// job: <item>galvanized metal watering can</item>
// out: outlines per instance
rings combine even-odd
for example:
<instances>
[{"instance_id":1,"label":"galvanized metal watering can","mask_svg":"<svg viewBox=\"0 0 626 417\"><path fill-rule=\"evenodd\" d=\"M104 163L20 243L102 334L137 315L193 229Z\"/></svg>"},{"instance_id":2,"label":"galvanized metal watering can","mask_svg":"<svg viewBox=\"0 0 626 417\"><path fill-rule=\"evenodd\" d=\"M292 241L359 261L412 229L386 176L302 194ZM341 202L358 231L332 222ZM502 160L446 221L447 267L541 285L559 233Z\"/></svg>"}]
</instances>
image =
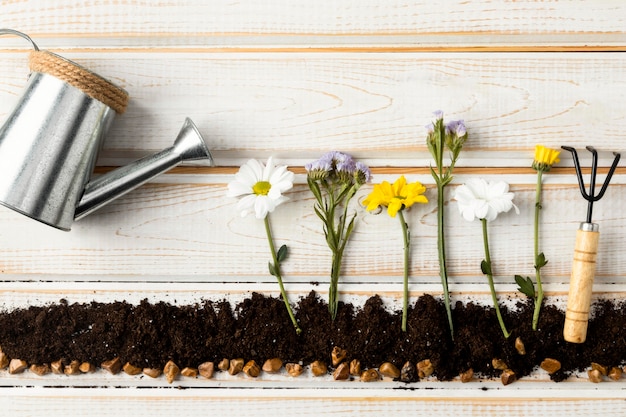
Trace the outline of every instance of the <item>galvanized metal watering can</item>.
<instances>
[{"instance_id":1,"label":"galvanized metal watering can","mask_svg":"<svg viewBox=\"0 0 626 417\"><path fill-rule=\"evenodd\" d=\"M79 219L184 161L207 159L212 166L212 157L202 137L191 120L187 118L172 147L90 180L104 138L116 114L124 112L128 101L128 93L96 74L73 62L47 51L41 51L28 35L9 29L0 29L0 35L9 34L20 36L30 42L33 48L29 60L31 72L21 98L0 129L0 204L59 229L69 230L74 220Z\"/></svg>"}]
</instances>

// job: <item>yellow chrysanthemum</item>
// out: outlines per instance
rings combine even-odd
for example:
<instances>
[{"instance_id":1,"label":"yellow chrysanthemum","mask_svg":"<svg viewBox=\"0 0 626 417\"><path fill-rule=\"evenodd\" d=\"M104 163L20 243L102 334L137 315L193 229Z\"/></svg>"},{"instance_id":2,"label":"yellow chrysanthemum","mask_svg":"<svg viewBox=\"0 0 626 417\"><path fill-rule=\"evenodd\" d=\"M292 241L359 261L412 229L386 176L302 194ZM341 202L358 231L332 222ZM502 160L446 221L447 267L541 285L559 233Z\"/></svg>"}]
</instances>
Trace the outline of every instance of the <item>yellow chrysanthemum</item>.
<instances>
[{"instance_id":1,"label":"yellow chrysanthemum","mask_svg":"<svg viewBox=\"0 0 626 417\"><path fill-rule=\"evenodd\" d=\"M428 203L428 199L423 194L427 189L419 182L407 184L405 177L401 176L392 184L386 181L379 184L375 184L373 190L363 201L363 203L368 211L372 211L381 206L387 207L387 212L391 217L395 217L398 211L411 206L416 203Z\"/></svg>"},{"instance_id":2,"label":"yellow chrysanthemum","mask_svg":"<svg viewBox=\"0 0 626 417\"><path fill-rule=\"evenodd\" d=\"M561 160L559 160L560 151L553 149L540 145L536 145L535 150L535 157L532 166L535 170L544 172L549 171L553 164L557 163Z\"/></svg>"}]
</instances>

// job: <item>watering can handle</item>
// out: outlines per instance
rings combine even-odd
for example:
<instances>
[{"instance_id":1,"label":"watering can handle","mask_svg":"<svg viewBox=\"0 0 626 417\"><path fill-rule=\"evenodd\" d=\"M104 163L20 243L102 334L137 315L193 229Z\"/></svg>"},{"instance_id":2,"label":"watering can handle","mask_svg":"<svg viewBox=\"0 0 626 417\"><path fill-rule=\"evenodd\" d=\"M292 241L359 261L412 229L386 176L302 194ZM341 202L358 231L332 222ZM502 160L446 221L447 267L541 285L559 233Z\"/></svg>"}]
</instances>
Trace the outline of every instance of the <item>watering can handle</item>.
<instances>
[{"instance_id":1,"label":"watering can handle","mask_svg":"<svg viewBox=\"0 0 626 417\"><path fill-rule=\"evenodd\" d=\"M23 33L16 30L10 29L0 29L0 35L13 35L21 37L25 39L30 42L31 45L35 51L39 51L39 49L35 42L27 35Z\"/></svg>"},{"instance_id":2,"label":"watering can handle","mask_svg":"<svg viewBox=\"0 0 626 417\"><path fill-rule=\"evenodd\" d=\"M595 274L597 250L598 249L599 231L598 225L593 223L582 223L580 228L577 231L567 305L563 334L566 341L573 343L585 343L588 324L589 311L591 302L592 288Z\"/></svg>"}]
</instances>

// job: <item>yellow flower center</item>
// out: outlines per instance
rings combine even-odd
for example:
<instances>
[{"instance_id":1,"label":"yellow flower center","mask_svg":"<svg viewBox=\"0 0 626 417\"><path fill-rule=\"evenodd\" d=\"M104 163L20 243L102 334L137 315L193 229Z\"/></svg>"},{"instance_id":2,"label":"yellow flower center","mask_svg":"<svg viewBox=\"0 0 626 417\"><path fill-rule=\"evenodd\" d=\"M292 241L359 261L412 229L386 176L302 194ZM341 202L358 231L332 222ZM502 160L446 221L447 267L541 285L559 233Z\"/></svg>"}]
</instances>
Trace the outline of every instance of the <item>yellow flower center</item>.
<instances>
[{"instance_id":1,"label":"yellow flower center","mask_svg":"<svg viewBox=\"0 0 626 417\"><path fill-rule=\"evenodd\" d=\"M266 181L258 181L252 188L253 191L255 195L266 195L270 192L271 186L270 182Z\"/></svg>"}]
</instances>

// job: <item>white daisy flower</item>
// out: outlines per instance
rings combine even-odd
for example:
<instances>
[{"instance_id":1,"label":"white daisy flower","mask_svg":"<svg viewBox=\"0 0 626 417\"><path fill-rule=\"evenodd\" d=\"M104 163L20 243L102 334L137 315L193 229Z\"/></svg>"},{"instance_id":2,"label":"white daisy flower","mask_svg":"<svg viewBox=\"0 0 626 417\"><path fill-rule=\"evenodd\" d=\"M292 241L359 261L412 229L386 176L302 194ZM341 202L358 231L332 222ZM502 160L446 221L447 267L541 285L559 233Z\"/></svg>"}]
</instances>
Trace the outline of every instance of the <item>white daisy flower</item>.
<instances>
[{"instance_id":1,"label":"white daisy flower","mask_svg":"<svg viewBox=\"0 0 626 417\"><path fill-rule=\"evenodd\" d=\"M477 219L484 219L490 222L496 219L498 214L510 211L513 207L518 215L520 210L512 201L515 193L509 192L509 184L503 181L498 181L490 182L480 178L473 178L457 188L455 194L459 210L465 220L470 221Z\"/></svg>"},{"instance_id":2,"label":"white daisy flower","mask_svg":"<svg viewBox=\"0 0 626 417\"><path fill-rule=\"evenodd\" d=\"M256 160L252 159L243 165L235 176L235 180L228 184L228 197L241 197L236 207L241 213L242 217L246 216L249 212L254 211L257 219L263 219L278 206L289 199L282 194L293 187L294 174L287 170L287 166L275 166L271 157L269 157L266 165Z\"/></svg>"}]
</instances>

